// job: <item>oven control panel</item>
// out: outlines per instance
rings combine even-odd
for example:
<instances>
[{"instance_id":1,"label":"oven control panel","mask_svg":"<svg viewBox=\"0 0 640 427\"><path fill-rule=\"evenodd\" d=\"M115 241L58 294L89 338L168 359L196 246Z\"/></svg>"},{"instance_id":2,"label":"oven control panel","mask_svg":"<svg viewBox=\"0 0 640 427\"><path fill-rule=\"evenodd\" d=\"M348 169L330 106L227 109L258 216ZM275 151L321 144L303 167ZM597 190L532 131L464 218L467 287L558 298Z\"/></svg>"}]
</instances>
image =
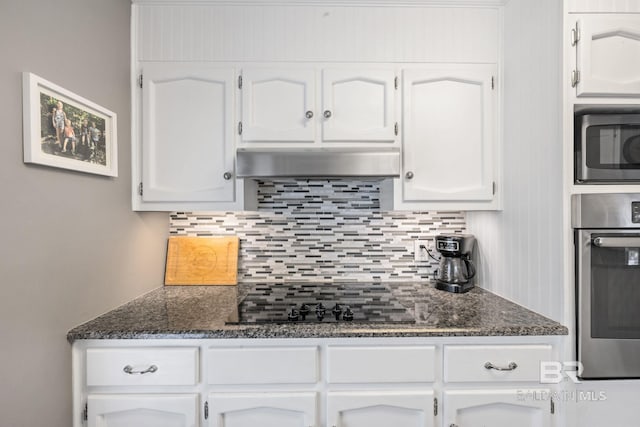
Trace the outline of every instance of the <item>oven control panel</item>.
<instances>
[{"instance_id":1,"label":"oven control panel","mask_svg":"<svg viewBox=\"0 0 640 427\"><path fill-rule=\"evenodd\" d=\"M632 223L640 223L640 202L633 202L631 203L632 207Z\"/></svg>"}]
</instances>

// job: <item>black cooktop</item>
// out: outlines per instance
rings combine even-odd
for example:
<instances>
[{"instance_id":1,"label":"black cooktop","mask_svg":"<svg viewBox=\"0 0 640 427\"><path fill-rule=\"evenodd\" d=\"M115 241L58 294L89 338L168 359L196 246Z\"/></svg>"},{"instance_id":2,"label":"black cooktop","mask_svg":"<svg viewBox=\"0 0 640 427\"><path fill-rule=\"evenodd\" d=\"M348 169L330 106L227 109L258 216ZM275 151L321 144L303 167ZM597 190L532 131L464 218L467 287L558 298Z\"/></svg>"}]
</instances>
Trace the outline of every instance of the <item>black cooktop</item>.
<instances>
[{"instance_id":1,"label":"black cooktop","mask_svg":"<svg viewBox=\"0 0 640 427\"><path fill-rule=\"evenodd\" d=\"M383 284L357 283L326 283L322 284L314 283L280 284L251 285L247 294L238 307L239 323L243 324L258 323L338 323L357 322L416 323L413 314L394 297L390 289Z\"/></svg>"}]
</instances>

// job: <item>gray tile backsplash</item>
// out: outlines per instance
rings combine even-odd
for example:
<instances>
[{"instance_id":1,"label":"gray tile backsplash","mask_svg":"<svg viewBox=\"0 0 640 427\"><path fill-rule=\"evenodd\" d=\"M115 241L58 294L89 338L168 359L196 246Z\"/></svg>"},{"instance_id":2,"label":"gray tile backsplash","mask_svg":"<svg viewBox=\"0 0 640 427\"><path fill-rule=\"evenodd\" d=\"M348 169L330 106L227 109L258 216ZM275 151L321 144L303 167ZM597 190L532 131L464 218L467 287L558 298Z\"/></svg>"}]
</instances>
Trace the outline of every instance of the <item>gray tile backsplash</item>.
<instances>
[{"instance_id":1,"label":"gray tile backsplash","mask_svg":"<svg viewBox=\"0 0 640 427\"><path fill-rule=\"evenodd\" d=\"M436 263L414 263L414 240L431 238L440 233L460 233L466 230L465 218L463 212L404 212L380 210L380 181L351 180L286 180L260 181L258 187L258 212L173 212L170 217L170 235L203 236L238 235L240 239L238 277L239 283L292 282L402 282L423 280L429 277Z\"/></svg>"}]
</instances>

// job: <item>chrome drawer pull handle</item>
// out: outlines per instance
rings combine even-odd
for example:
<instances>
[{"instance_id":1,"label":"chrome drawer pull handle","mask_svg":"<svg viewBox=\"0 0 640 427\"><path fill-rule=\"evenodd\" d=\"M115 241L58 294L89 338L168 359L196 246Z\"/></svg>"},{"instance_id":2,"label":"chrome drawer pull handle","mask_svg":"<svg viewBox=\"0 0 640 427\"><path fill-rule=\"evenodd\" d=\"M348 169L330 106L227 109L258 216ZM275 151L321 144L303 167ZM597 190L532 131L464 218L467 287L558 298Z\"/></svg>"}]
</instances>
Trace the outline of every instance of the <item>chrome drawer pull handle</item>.
<instances>
[{"instance_id":1,"label":"chrome drawer pull handle","mask_svg":"<svg viewBox=\"0 0 640 427\"><path fill-rule=\"evenodd\" d=\"M499 371L512 371L516 369L518 365L514 362L510 362L508 366L506 367L501 367L494 365L490 362L486 362L484 366L486 370L491 370L491 369Z\"/></svg>"},{"instance_id":2,"label":"chrome drawer pull handle","mask_svg":"<svg viewBox=\"0 0 640 427\"><path fill-rule=\"evenodd\" d=\"M155 373L158 369L157 365L152 365L145 370L139 371L134 371L133 367L129 365L126 365L123 369L124 372L131 375L139 374L142 375L148 373Z\"/></svg>"}]
</instances>

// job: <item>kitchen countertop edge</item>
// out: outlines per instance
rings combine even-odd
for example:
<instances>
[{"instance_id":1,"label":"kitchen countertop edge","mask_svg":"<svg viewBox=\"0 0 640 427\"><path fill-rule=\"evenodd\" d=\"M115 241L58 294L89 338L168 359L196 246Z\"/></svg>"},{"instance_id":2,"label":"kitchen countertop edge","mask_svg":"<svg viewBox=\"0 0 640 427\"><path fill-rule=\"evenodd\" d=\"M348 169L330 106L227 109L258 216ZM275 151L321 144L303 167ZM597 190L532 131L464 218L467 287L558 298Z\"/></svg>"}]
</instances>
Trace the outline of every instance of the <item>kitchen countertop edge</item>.
<instances>
[{"instance_id":1,"label":"kitchen countertop edge","mask_svg":"<svg viewBox=\"0 0 640 427\"><path fill-rule=\"evenodd\" d=\"M71 343L77 340L120 339L219 339L310 338L440 337L558 336L568 335L567 327L483 289L475 288L465 294L453 294L436 290L422 283L415 283L393 289L397 296L404 299L404 304L412 303L416 323L359 323L321 324L313 323L237 324L227 323L236 309L236 304L242 297L242 291L235 287L209 286L170 287L158 288L105 314L72 329L67 333L67 340Z\"/></svg>"}]
</instances>

